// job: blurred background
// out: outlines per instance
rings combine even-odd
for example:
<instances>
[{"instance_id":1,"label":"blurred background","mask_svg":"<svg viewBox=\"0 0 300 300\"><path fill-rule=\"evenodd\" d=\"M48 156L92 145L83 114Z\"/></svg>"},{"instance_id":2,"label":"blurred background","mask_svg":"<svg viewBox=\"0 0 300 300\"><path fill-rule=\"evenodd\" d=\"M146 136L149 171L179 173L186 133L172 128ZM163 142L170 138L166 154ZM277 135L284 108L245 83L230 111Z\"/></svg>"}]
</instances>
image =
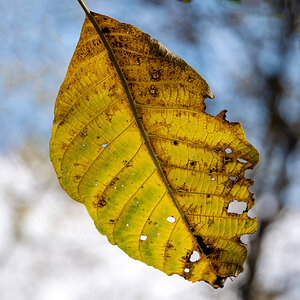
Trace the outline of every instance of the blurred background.
<instances>
[{"instance_id":1,"label":"blurred background","mask_svg":"<svg viewBox=\"0 0 300 300\"><path fill-rule=\"evenodd\" d=\"M247 138L261 153L261 161L254 171L247 171L247 176L255 178L255 185L250 188L255 192L256 204L250 215L258 217L259 228L256 234L242 239L248 243L249 253L244 272L238 278L228 279L223 289L215 290L203 282L192 284L176 275L171 277L140 262L133 260L97 232L83 205L72 200L61 190L49 159L48 144L50 138L55 100L80 34L84 14L76 0L20 0L8 1L0 0L0 230L0 300L29 299L33 300L126 299L147 299L151 300L188 299L299 299L300 288L300 60L299 1L288 0L264 1L195 0L191 1L161 0L85 0L87 6L93 11L108 15L122 22L129 23L150 34L196 69L207 81L215 95L215 100L206 100L208 113L214 115L224 109L228 109L227 120L242 122Z\"/></svg>"}]
</instances>

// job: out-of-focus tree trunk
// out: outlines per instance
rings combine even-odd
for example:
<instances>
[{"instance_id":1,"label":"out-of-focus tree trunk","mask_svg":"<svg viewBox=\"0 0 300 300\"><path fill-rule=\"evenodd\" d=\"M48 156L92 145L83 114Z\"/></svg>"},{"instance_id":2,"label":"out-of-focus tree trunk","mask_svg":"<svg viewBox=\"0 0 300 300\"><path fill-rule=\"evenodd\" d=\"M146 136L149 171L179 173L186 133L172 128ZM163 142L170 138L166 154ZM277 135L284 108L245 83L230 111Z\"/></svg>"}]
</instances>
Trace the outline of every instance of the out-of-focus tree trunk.
<instances>
[{"instance_id":1,"label":"out-of-focus tree trunk","mask_svg":"<svg viewBox=\"0 0 300 300\"><path fill-rule=\"evenodd\" d=\"M267 74L256 64L256 75L262 84L262 88L259 92L262 103L268 110L269 120L269 125L266 132L264 144L267 146L267 155L265 155L260 175L261 182L263 182L263 178L268 176L272 171L272 167L277 159L277 169L282 171L272 175L274 178L272 184L273 194L277 203L277 211L273 214L259 220L259 224L258 231L251 240L248 261L248 275L243 284L239 286L241 299L273 299L275 295L272 292L264 291L256 279L256 275L261 251L264 238L269 227L282 215L285 208L285 202L284 191L290 183L287 173L289 159L297 149L300 137L300 120L296 123L290 123L288 118L284 118L281 109L285 104L286 99L289 87L288 82L286 68L290 64L289 59L290 51L294 46L292 42L297 30L297 22L300 6L294 1L273 1L272 4L275 11L280 14L279 17L283 18L282 23L282 27L278 32L276 43L276 47L280 50L278 57L277 68L275 73ZM265 187L261 184L256 191L257 198L259 199L260 195L265 192ZM281 157L279 162L278 157Z\"/></svg>"}]
</instances>

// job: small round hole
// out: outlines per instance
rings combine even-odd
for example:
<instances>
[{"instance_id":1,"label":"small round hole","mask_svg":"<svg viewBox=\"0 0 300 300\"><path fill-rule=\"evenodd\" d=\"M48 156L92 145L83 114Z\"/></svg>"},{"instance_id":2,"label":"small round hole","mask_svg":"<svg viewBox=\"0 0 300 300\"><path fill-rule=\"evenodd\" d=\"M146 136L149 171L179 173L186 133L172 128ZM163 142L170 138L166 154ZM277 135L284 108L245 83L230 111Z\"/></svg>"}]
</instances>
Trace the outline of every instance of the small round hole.
<instances>
[{"instance_id":1,"label":"small round hole","mask_svg":"<svg viewBox=\"0 0 300 300\"><path fill-rule=\"evenodd\" d=\"M106 148L107 146L107 144L102 144L101 147Z\"/></svg>"},{"instance_id":2,"label":"small round hole","mask_svg":"<svg viewBox=\"0 0 300 300\"><path fill-rule=\"evenodd\" d=\"M190 271L190 269L186 268L184 270L185 273L189 273Z\"/></svg>"},{"instance_id":3,"label":"small round hole","mask_svg":"<svg viewBox=\"0 0 300 300\"><path fill-rule=\"evenodd\" d=\"M167 216L167 221L171 223L174 223L176 220L174 217L170 216L168 218Z\"/></svg>"},{"instance_id":4,"label":"small round hole","mask_svg":"<svg viewBox=\"0 0 300 300\"><path fill-rule=\"evenodd\" d=\"M225 151L227 154L232 153L232 149L230 148L226 148Z\"/></svg>"},{"instance_id":5,"label":"small round hole","mask_svg":"<svg viewBox=\"0 0 300 300\"><path fill-rule=\"evenodd\" d=\"M147 236L143 235L141 235L140 238L141 241L143 241L147 239Z\"/></svg>"},{"instance_id":6,"label":"small round hole","mask_svg":"<svg viewBox=\"0 0 300 300\"><path fill-rule=\"evenodd\" d=\"M195 251L193 251L192 255L191 255L189 260L192 262L195 262L199 260L200 259L200 255L199 252Z\"/></svg>"}]
</instances>

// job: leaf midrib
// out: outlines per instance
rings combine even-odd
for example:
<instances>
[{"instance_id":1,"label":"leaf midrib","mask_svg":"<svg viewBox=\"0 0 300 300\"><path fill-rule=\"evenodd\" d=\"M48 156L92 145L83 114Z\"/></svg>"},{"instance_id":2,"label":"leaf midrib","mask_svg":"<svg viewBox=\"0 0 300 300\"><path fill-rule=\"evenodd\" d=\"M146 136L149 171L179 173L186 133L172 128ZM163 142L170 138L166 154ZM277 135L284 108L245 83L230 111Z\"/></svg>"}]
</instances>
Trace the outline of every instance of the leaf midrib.
<instances>
[{"instance_id":1,"label":"leaf midrib","mask_svg":"<svg viewBox=\"0 0 300 300\"><path fill-rule=\"evenodd\" d=\"M101 29L99 25L95 20L91 12L85 7L84 10L89 20L90 20L98 34L106 49L110 58L112 61L120 79L130 104L133 113L139 129L142 136L144 140L150 155L161 178L169 194L181 217L185 224L187 229L193 238L196 240L185 217L181 209L174 196L170 186L165 176L158 160L157 159L149 140L146 132L139 118L138 113L128 86L127 82L119 64L114 54Z\"/></svg>"}]
</instances>

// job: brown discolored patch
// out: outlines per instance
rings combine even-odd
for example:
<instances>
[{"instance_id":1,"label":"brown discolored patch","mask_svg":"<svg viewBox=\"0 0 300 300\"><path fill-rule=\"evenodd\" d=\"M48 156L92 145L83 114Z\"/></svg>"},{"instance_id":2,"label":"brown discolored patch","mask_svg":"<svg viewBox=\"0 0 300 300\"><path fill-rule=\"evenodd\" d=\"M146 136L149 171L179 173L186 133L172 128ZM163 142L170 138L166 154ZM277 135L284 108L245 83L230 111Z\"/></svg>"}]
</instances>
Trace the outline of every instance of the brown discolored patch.
<instances>
[{"instance_id":1,"label":"brown discolored patch","mask_svg":"<svg viewBox=\"0 0 300 300\"><path fill-rule=\"evenodd\" d=\"M187 252L185 256L182 256L182 258L184 262L188 261L188 260L192 253L190 250L189 252Z\"/></svg>"},{"instance_id":2,"label":"brown discolored patch","mask_svg":"<svg viewBox=\"0 0 300 300\"><path fill-rule=\"evenodd\" d=\"M194 77L193 79L190 75L187 80L190 84L191 83L194 81Z\"/></svg>"},{"instance_id":3,"label":"brown discolored patch","mask_svg":"<svg viewBox=\"0 0 300 300\"><path fill-rule=\"evenodd\" d=\"M158 95L158 89L153 85L151 85L149 89L150 96L151 95L155 97L159 96Z\"/></svg>"},{"instance_id":4,"label":"brown discolored patch","mask_svg":"<svg viewBox=\"0 0 300 300\"><path fill-rule=\"evenodd\" d=\"M225 156L224 159L224 164L231 162L232 162L232 158L228 157L230 156Z\"/></svg>"},{"instance_id":5,"label":"brown discolored patch","mask_svg":"<svg viewBox=\"0 0 300 300\"><path fill-rule=\"evenodd\" d=\"M68 144L63 142L60 143L60 147L63 151L64 150L68 147Z\"/></svg>"},{"instance_id":6,"label":"brown discolored patch","mask_svg":"<svg viewBox=\"0 0 300 300\"><path fill-rule=\"evenodd\" d=\"M110 182L109 184L110 186L114 186L119 179L118 177L114 177Z\"/></svg>"},{"instance_id":7,"label":"brown discolored patch","mask_svg":"<svg viewBox=\"0 0 300 300\"><path fill-rule=\"evenodd\" d=\"M103 199L102 199L98 201L97 206L98 208L102 208L107 205L107 202Z\"/></svg>"},{"instance_id":8,"label":"brown discolored patch","mask_svg":"<svg viewBox=\"0 0 300 300\"><path fill-rule=\"evenodd\" d=\"M169 242L169 243L166 244L166 246L168 249L173 248L174 248L174 245L173 244Z\"/></svg>"},{"instance_id":9,"label":"brown discolored patch","mask_svg":"<svg viewBox=\"0 0 300 300\"><path fill-rule=\"evenodd\" d=\"M113 41L111 44L113 48L122 48L123 47L123 43L118 41Z\"/></svg>"},{"instance_id":10,"label":"brown discolored patch","mask_svg":"<svg viewBox=\"0 0 300 300\"><path fill-rule=\"evenodd\" d=\"M199 235L194 235L194 236L196 239L201 250L201 252L208 256L209 255L213 253L213 249L209 247L209 246L205 244L203 238Z\"/></svg>"},{"instance_id":11,"label":"brown discolored patch","mask_svg":"<svg viewBox=\"0 0 300 300\"><path fill-rule=\"evenodd\" d=\"M113 115L111 113L107 112L106 112L105 113L107 117L107 119L110 123Z\"/></svg>"},{"instance_id":12,"label":"brown discolored patch","mask_svg":"<svg viewBox=\"0 0 300 300\"><path fill-rule=\"evenodd\" d=\"M197 163L196 161L190 160L188 161L188 165L189 165L193 168L195 168Z\"/></svg>"},{"instance_id":13,"label":"brown discolored patch","mask_svg":"<svg viewBox=\"0 0 300 300\"><path fill-rule=\"evenodd\" d=\"M158 69L151 68L149 71L151 79L155 81L159 81L161 80L161 76L162 72L161 70L156 70Z\"/></svg>"},{"instance_id":14,"label":"brown discolored patch","mask_svg":"<svg viewBox=\"0 0 300 300\"><path fill-rule=\"evenodd\" d=\"M110 32L109 28L106 27L102 29L102 32L105 33L109 33Z\"/></svg>"},{"instance_id":15,"label":"brown discolored patch","mask_svg":"<svg viewBox=\"0 0 300 300\"><path fill-rule=\"evenodd\" d=\"M80 132L80 136L83 138L87 136L88 135L88 131L87 128L85 128Z\"/></svg>"}]
</instances>

